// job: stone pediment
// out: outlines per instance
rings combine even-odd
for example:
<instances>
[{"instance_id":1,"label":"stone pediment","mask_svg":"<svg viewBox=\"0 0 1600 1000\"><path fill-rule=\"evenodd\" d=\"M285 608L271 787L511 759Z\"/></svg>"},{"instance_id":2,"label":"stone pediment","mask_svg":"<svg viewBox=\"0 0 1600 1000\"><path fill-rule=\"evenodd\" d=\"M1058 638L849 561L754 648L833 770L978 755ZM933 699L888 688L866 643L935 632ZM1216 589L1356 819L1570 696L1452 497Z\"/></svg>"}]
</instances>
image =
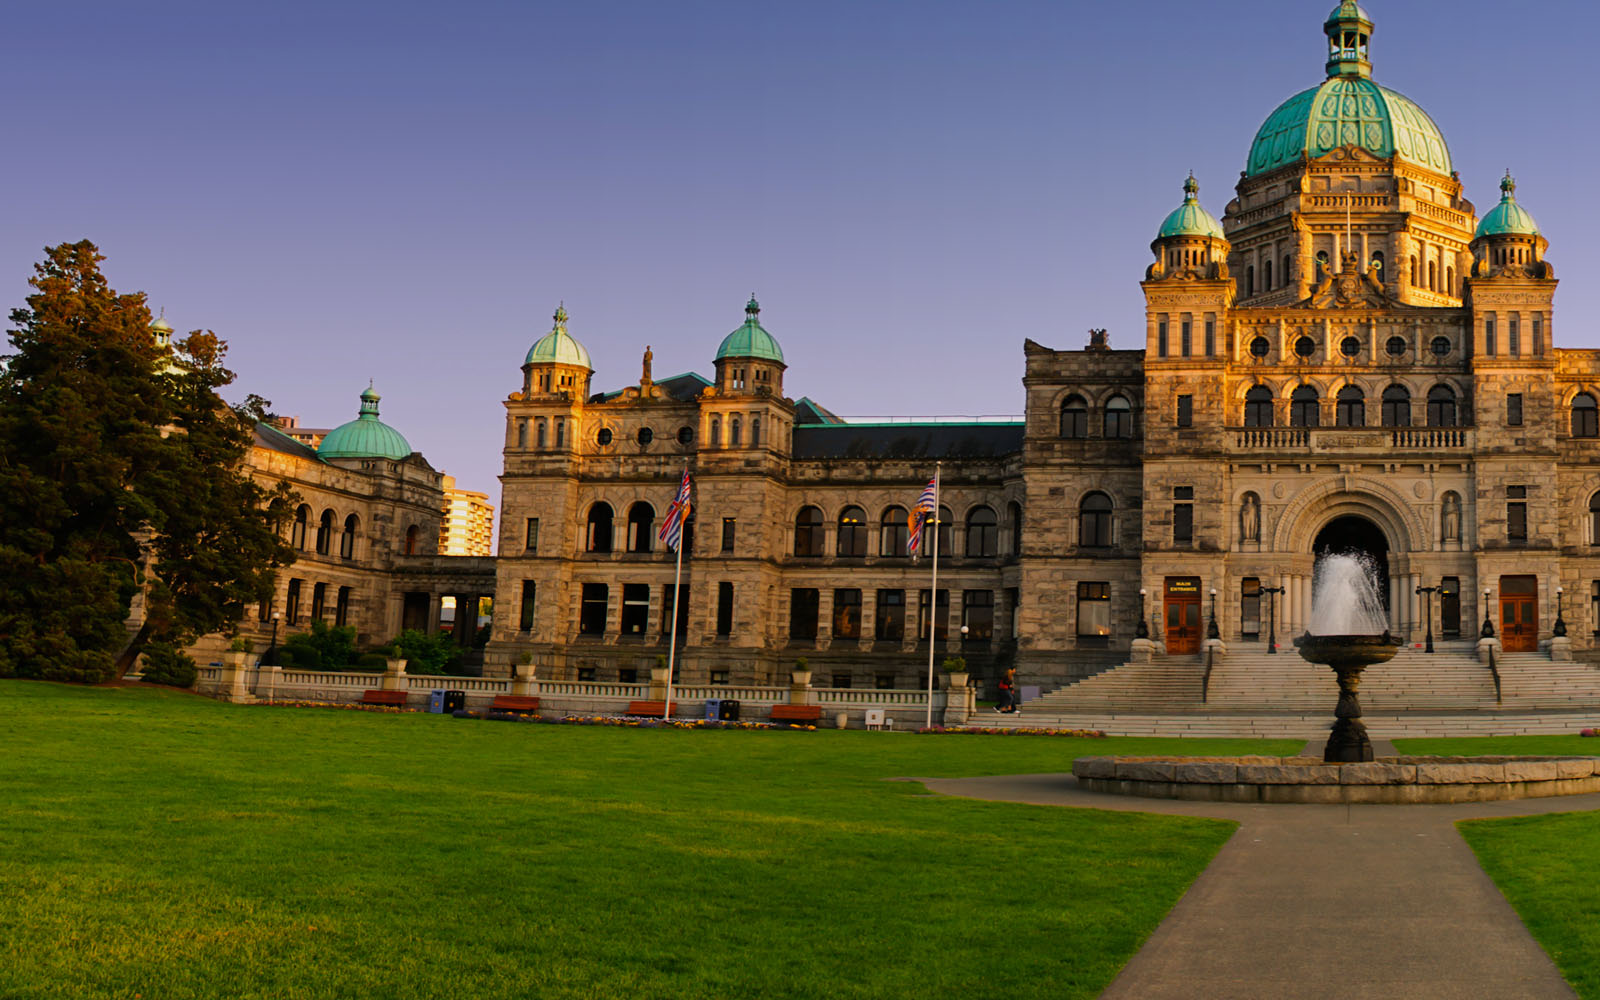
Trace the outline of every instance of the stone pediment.
<instances>
[{"instance_id":1,"label":"stone pediment","mask_svg":"<svg viewBox=\"0 0 1600 1000\"><path fill-rule=\"evenodd\" d=\"M1344 254L1343 269L1338 273L1325 276L1322 282L1313 288L1310 295L1295 305L1300 308L1326 309L1331 308L1388 308L1397 304L1371 272L1361 268L1357 253Z\"/></svg>"},{"instance_id":2,"label":"stone pediment","mask_svg":"<svg viewBox=\"0 0 1600 1000\"><path fill-rule=\"evenodd\" d=\"M1378 156L1361 146L1353 144L1349 144L1331 150L1321 156L1307 161L1312 164L1345 165L1354 164L1368 164L1377 165L1391 163L1390 159Z\"/></svg>"}]
</instances>

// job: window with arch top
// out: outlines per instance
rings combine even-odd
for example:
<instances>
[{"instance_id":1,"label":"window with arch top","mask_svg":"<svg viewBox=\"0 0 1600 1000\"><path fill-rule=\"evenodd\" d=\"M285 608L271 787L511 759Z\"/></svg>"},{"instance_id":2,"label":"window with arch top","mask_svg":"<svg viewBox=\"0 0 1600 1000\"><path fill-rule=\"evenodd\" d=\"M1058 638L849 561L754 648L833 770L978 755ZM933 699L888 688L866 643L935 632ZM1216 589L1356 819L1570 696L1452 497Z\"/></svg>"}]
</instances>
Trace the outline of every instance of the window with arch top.
<instances>
[{"instance_id":1,"label":"window with arch top","mask_svg":"<svg viewBox=\"0 0 1600 1000\"><path fill-rule=\"evenodd\" d=\"M1129 438L1133 436L1132 412L1131 406L1127 399L1120 395L1115 395L1106 402L1104 410L1104 423L1103 432L1105 438Z\"/></svg>"},{"instance_id":2,"label":"window with arch top","mask_svg":"<svg viewBox=\"0 0 1600 1000\"><path fill-rule=\"evenodd\" d=\"M652 549L652 539L654 532L654 509L648 502L638 501L631 505L628 512L626 551L633 553L649 553Z\"/></svg>"},{"instance_id":3,"label":"window with arch top","mask_svg":"<svg viewBox=\"0 0 1600 1000\"><path fill-rule=\"evenodd\" d=\"M1357 386L1345 386L1338 391L1336 398L1336 425L1342 427L1361 427L1365 425L1364 410L1364 392Z\"/></svg>"},{"instance_id":4,"label":"window with arch top","mask_svg":"<svg viewBox=\"0 0 1600 1000\"><path fill-rule=\"evenodd\" d=\"M1019 503L1013 501L1008 504L1008 519L1010 523L1011 530L1009 554L1013 556L1020 556L1022 551L1023 510Z\"/></svg>"},{"instance_id":5,"label":"window with arch top","mask_svg":"<svg viewBox=\"0 0 1600 1000\"><path fill-rule=\"evenodd\" d=\"M1445 428L1457 426L1457 404L1455 391L1446 385L1437 385L1430 389L1427 398L1427 427Z\"/></svg>"},{"instance_id":6,"label":"window with arch top","mask_svg":"<svg viewBox=\"0 0 1600 1000\"><path fill-rule=\"evenodd\" d=\"M407 530L404 539L404 555L415 555L420 554L420 529L415 525L410 525Z\"/></svg>"},{"instance_id":7,"label":"window with arch top","mask_svg":"<svg viewBox=\"0 0 1600 1000\"><path fill-rule=\"evenodd\" d=\"M998 544L998 520L994 510L987 506L979 506L970 511L967 518L964 546L964 554L969 557L993 557L997 554Z\"/></svg>"},{"instance_id":8,"label":"window with arch top","mask_svg":"<svg viewBox=\"0 0 1600 1000\"><path fill-rule=\"evenodd\" d=\"M1291 395L1290 410L1290 426L1299 427L1318 427L1320 420L1320 398L1316 389L1308 385L1301 385L1295 389Z\"/></svg>"},{"instance_id":9,"label":"window with arch top","mask_svg":"<svg viewBox=\"0 0 1600 1000\"><path fill-rule=\"evenodd\" d=\"M907 510L900 506L891 506L883 511L880 520L880 556L886 558L904 558L908 556L907 550L909 530L909 526Z\"/></svg>"},{"instance_id":10,"label":"window with arch top","mask_svg":"<svg viewBox=\"0 0 1600 1000\"><path fill-rule=\"evenodd\" d=\"M1079 545L1085 547L1107 548L1112 545L1112 515L1113 509L1110 497L1101 492L1092 492L1083 498L1080 504Z\"/></svg>"},{"instance_id":11,"label":"window with arch top","mask_svg":"<svg viewBox=\"0 0 1600 1000\"><path fill-rule=\"evenodd\" d=\"M315 536L315 550L317 554L326 555L330 553L335 521L335 514L331 509L327 509L321 514Z\"/></svg>"},{"instance_id":12,"label":"window with arch top","mask_svg":"<svg viewBox=\"0 0 1600 1000\"><path fill-rule=\"evenodd\" d=\"M356 514L351 513L345 520L340 540L340 557L347 560L354 558L356 540L359 528L359 520Z\"/></svg>"},{"instance_id":13,"label":"window with arch top","mask_svg":"<svg viewBox=\"0 0 1600 1000\"><path fill-rule=\"evenodd\" d=\"M824 522L821 510L814 506L805 506L798 510L795 521L795 538L794 555L802 557L819 557L824 555Z\"/></svg>"},{"instance_id":14,"label":"window with arch top","mask_svg":"<svg viewBox=\"0 0 1600 1000\"><path fill-rule=\"evenodd\" d=\"M1071 394L1063 401L1060 413L1060 436L1064 438L1086 438L1088 434L1088 408L1085 400L1081 395Z\"/></svg>"},{"instance_id":15,"label":"window with arch top","mask_svg":"<svg viewBox=\"0 0 1600 1000\"><path fill-rule=\"evenodd\" d=\"M297 509L291 531L291 544L293 548L303 551L306 547L308 523L311 511L308 505L301 504Z\"/></svg>"},{"instance_id":16,"label":"window with arch top","mask_svg":"<svg viewBox=\"0 0 1600 1000\"><path fill-rule=\"evenodd\" d=\"M859 506L851 505L845 507L840 513L837 528L836 552L839 557L858 558L865 557L867 553L867 531L865 510Z\"/></svg>"},{"instance_id":17,"label":"window with arch top","mask_svg":"<svg viewBox=\"0 0 1600 1000\"><path fill-rule=\"evenodd\" d=\"M1252 388L1246 393L1244 408L1244 426L1249 427L1270 427L1274 426L1273 396L1269 387L1259 385Z\"/></svg>"},{"instance_id":18,"label":"window with arch top","mask_svg":"<svg viewBox=\"0 0 1600 1000\"><path fill-rule=\"evenodd\" d=\"M1596 399L1588 393L1579 393L1573 400L1571 406L1571 436L1577 438L1594 438L1600 435L1600 413L1597 414Z\"/></svg>"},{"instance_id":19,"label":"window with arch top","mask_svg":"<svg viewBox=\"0 0 1600 1000\"><path fill-rule=\"evenodd\" d=\"M1407 427L1411 425L1411 399L1409 391L1406 387L1395 384L1387 387L1382 394L1382 426L1387 427Z\"/></svg>"},{"instance_id":20,"label":"window with arch top","mask_svg":"<svg viewBox=\"0 0 1600 1000\"><path fill-rule=\"evenodd\" d=\"M1600 491L1591 496L1588 506L1589 516L1589 545L1594 546L1600 546ZM1596 629L1600 631L1600 621L1597 621Z\"/></svg>"},{"instance_id":21,"label":"window with arch top","mask_svg":"<svg viewBox=\"0 0 1600 1000\"><path fill-rule=\"evenodd\" d=\"M589 511L586 524L585 551L596 553L610 553L613 548L613 527L614 513L612 507L603 500L593 504Z\"/></svg>"},{"instance_id":22,"label":"window with arch top","mask_svg":"<svg viewBox=\"0 0 1600 1000\"><path fill-rule=\"evenodd\" d=\"M1324 250L1317 252L1315 256L1315 282L1319 283L1327 276L1330 271L1330 256L1328 251Z\"/></svg>"}]
</instances>

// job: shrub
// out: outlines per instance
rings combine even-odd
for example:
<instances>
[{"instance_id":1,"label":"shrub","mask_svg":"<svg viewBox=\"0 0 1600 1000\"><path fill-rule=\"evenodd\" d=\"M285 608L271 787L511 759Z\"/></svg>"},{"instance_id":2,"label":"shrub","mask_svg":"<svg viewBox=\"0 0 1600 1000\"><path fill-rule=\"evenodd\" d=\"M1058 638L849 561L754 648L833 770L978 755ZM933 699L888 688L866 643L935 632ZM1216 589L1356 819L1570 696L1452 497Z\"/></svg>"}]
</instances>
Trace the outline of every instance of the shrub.
<instances>
[{"instance_id":1,"label":"shrub","mask_svg":"<svg viewBox=\"0 0 1600 1000\"><path fill-rule=\"evenodd\" d=\"M967 669L966 658L959 656L945 658L940 665L946 672L965 672Z\"/></svg>"},{"instance_id":2,"label":"shrub","mask_svg":"<svg viewBox=\"0 0 1600 1000\"><path fill-rule=\"evenodd\" d=\"M193 659L170 643L157 642L148 644L143 654L144 662L142 677L143 682L161 684L183 688L192 688L197 679L197 665Z\"/></svg>"},{"instance_id":3,"label":"shrub","mask_svg":"<svg viewBox=\"0 0 1600 1000\"><path fill-rule=\"evenodd\" d=\"M312 620L309 632L293 634L286 638L279 652L279 662L283 665L292 665L300 669L323 670L337 670L347 668L355 656L355 628L346 626L330 626L322 620Z\"/></svg>"},{"instance_id":4,"label":"shrub","mask_svg":"<svg viewBox=\"0 0 1600 1000\"><path fill-rule=\"evenodd\" d=\"M237 652L250 653L252 650L252 644L246 637L236 635L231 640L228 648L230 652Z\"/></svg>"},{"instance_id":5,"label":"shrub","mask_svg":"<svg viewBox=\"0 0 1600 1000\"><path fill-rule=\"evenodd\" d=\"M444 633L428 634L416 629L406 629L385 648L392 651L391 655L407 659L407 673L422 675L444 675L453 659L459 666L459 654L451 635Z\"/></svg>"},{"instance_id":6,"label":"shrub","mask_svg":"<svg viewBox=\"0 0 1600 1000\"><path fill-rule=\"evenodd\" d=\"M353 666L363 670L376 670L381 671L387 668L387 656L381 652L373 651L359 654L355 659Z\"/></svg>"}]
</instances>

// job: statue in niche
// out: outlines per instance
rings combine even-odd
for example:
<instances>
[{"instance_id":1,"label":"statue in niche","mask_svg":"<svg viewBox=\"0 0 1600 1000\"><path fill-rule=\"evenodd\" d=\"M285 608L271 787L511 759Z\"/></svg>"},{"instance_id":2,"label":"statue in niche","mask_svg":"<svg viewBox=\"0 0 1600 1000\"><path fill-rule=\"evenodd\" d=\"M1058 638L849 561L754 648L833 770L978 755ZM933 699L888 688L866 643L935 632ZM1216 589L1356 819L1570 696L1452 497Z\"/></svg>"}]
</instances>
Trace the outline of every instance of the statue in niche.
<instances>
[{"instance_id":1,"label":"statue in niche","mask_svg":"<svg viewBox=\"0 0 1600 1000\"><path fill-rule=\"evenodd\" d=\"M1461 527L1461 504L1455 493L1449 493L1444 497L1441 516L1442 538L1447 541L1455 541L1460 539Z\"/></svg>"},{"instance_id":2,"label":"statue in niche","mask_svg":"<svg viewBox=\"0 0 1600 1000\"><path fill-rule=\"evenodd\" d=\"M1243 499L1240 514L1242 540L1252 542L1259 541L1260 529L1260 501L1254 493L1246 493Z\"/></svg>"},{"instance_id":3,"label":"statue in niche","mask_svg":"<svg viewBox=\"0 0 1600 1000\"><path fill-rule=\"evenodd\" d=\"M649 384L652 380L652 368L653 354L648 344L643 354L641 384Z\"/></svg>"}]
</instances>

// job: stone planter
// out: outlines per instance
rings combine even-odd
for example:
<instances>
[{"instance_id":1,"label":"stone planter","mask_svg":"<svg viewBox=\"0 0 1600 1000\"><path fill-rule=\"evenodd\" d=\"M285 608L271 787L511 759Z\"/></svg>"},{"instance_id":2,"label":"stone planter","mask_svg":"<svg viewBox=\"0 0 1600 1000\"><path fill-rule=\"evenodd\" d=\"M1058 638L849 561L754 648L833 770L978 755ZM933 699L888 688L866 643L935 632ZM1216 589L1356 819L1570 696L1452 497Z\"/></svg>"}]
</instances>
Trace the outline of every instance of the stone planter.
<instances>
[{"instance_id":1,"label":"stone planter","mask_svg":"<svg viewBox=\"0 0 1600 1000\"><path fill-rule=\"evenodd\" d=\"M969 672L961 671L946 672L947 688L954 690L962 689L967 687L969 682L970 676Z\"/></svg>"},{"instance_id":2,"label":"stone planter","mask_svg":"<svg viewBox=\"0 0 1600 1000\"><path fill-rule=\"evenodd\" d=\"M220 686L219 695L223 700L238 702L253 700L249 692L249 672L246 664L247 654L241 651L226 651L221 656Z\"/></svg>"},{"instance_id":3,"label":"stone planter","mask_svg":"<svg viewBox=\"0 0 1600 1000\"><path fill-rule=\"evenodd\" d=\"M406 675L407 660L403 658L387 658L386 662L387 668L380 685L382 690L391 691L408 691L409 687Z\"/></svg>"},{"instance_id":4,"label":"stone planter","mask_svg":"<svg viewBox=\"0 0 1600 1000\"><path fill-rule=\"evenodd\" d=\"M792 686L797 687L809 687L812 681L813 671L809 670L796 670L792 671Z\"/></svg>"}]
</instances>

